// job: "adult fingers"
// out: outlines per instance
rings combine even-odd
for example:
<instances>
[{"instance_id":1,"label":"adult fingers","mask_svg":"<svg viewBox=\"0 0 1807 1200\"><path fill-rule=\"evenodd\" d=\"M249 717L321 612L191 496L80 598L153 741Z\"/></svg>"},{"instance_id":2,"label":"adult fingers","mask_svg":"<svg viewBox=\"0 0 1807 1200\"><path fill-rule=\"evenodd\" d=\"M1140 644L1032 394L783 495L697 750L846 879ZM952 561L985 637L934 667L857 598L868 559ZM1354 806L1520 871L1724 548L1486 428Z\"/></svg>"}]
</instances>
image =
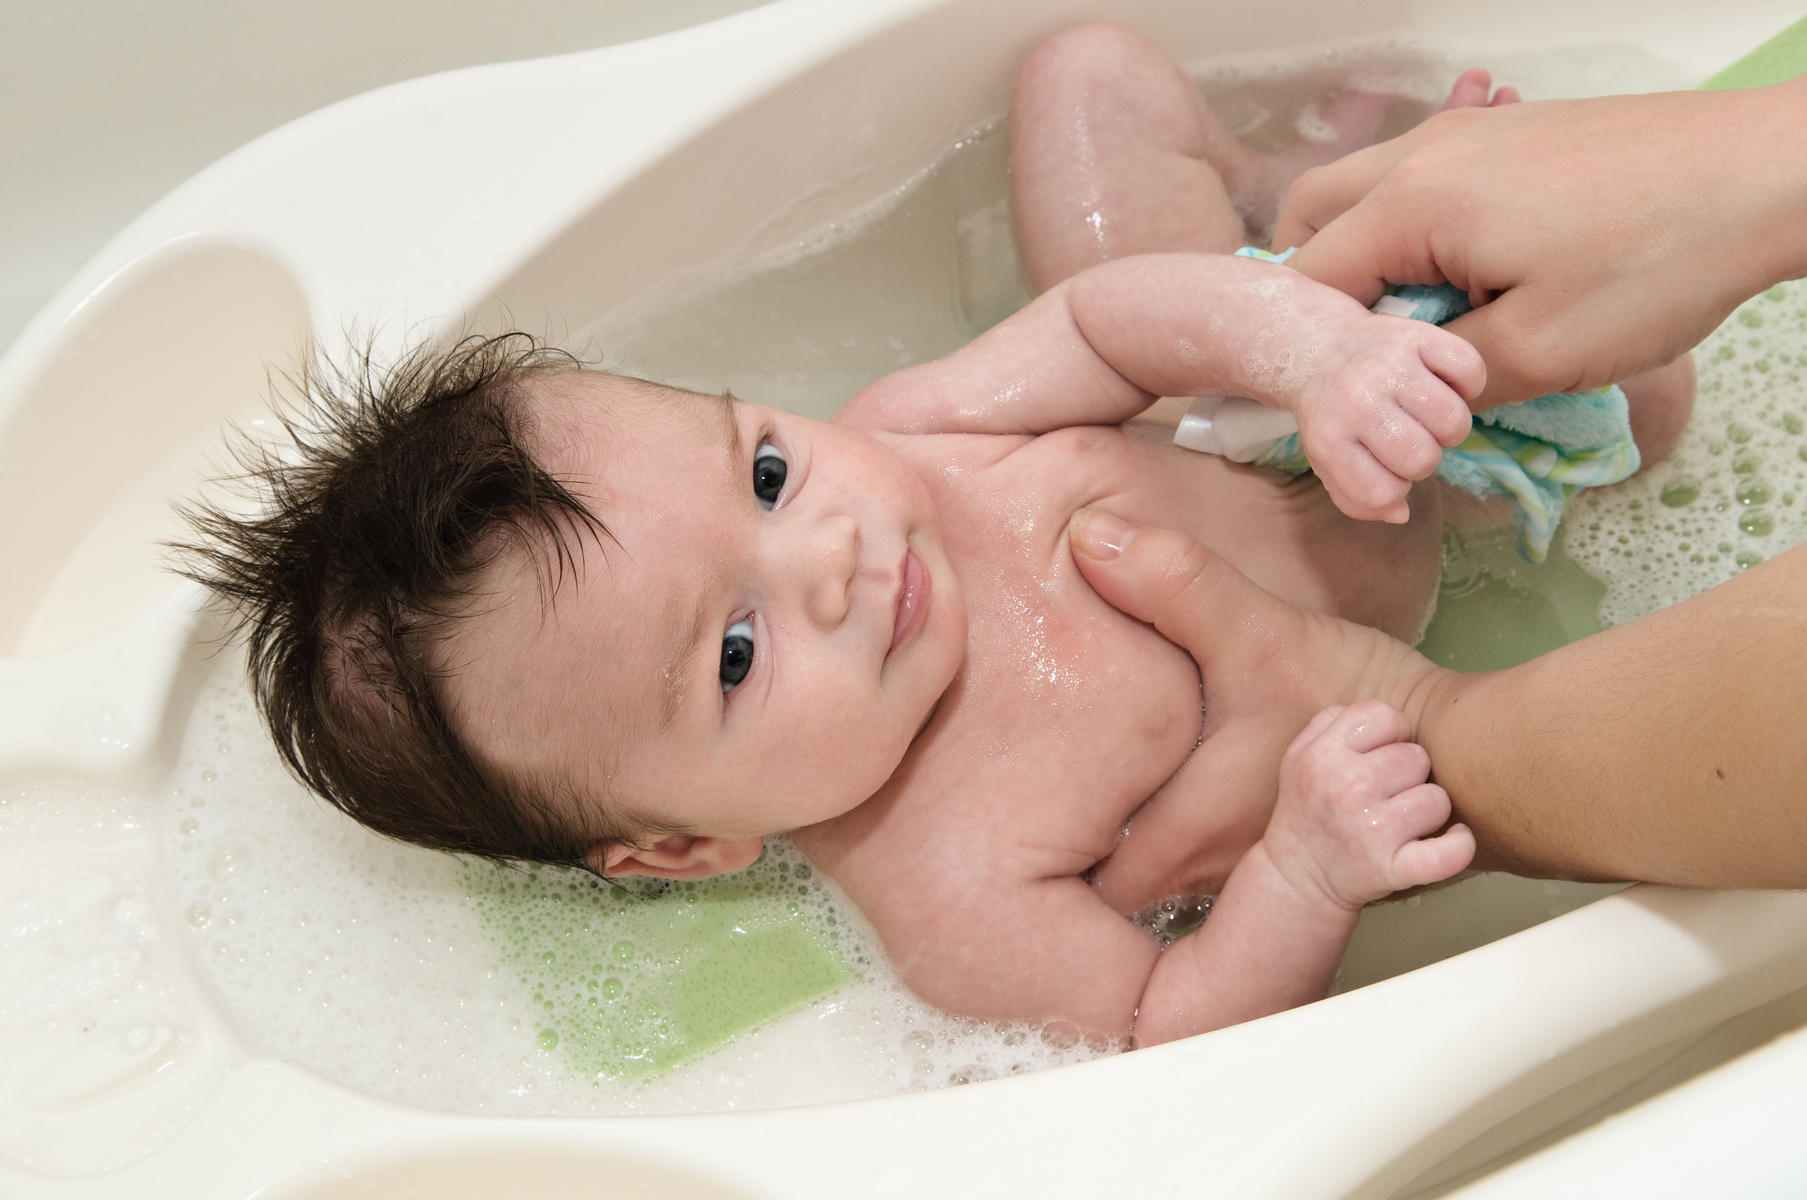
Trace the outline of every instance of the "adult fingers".
<instances>
[{"instance_id":1,"label":"adult fingers","mask_svg":"<svg viewBox=\"0 0 1807 1200\"><path fill-rule=\"evenodd\" d=\"M1348 294L1365 305L1372 305L1390 284L1451 282L1466 288L1459 265L1439 263L1423 225L1401 218L1399 205L1366 195L1326 223L1288 260L1288 264L1313 279Z\"/></svg>"},{"instance_id":2,"label":"adult fingers","mask_svg":"<svg viewBox=\"0 0 1807 1200\"><path fill-rule=\"evenodd\" d=\"M1331 163L1302 172L1289 187L1276 222L1272 247L1276 252L1306 245L1316 234L1361 201L1393 168L1405 154L1404 139L1396 139L1354 152Z\"/></svg>"},{"instance_id":3,"label":"adult fingers","mask_svg":"<svg viewBox=\"0 0 1807 1200\"><path fill-rule=\"evenodd\" d=\"M1074 559L1093 588L1108 602L1128 614L1152 625L1165 637L1188 650L1207 673L1212 661L1229 651L1258 654L1296 644L1306 619L1301 611L1257 586L1221 557L1184 534L1152 526L1134 526L1098 509L1081 509L1069 525Z\"/></svg>"},{"instance_id":4,"label":"adult fingers","mask_svg":"<svg viewBox=\"0 0 1807 1200\"><path fill-rule=\"evenodd\" d=\"M1486 384L1469 406L1478 409L1519 402L1551 392L1572 392L1613 382L1610 378L1591 379L1575 355L1574 347L1580 344L1570 323L1552 311L1528 289L1515 287L1443 327L1472 344L1487 364ZM1553 336L1551 332L1568 325L1568 336Z\"/></svg>"}]
</instances>

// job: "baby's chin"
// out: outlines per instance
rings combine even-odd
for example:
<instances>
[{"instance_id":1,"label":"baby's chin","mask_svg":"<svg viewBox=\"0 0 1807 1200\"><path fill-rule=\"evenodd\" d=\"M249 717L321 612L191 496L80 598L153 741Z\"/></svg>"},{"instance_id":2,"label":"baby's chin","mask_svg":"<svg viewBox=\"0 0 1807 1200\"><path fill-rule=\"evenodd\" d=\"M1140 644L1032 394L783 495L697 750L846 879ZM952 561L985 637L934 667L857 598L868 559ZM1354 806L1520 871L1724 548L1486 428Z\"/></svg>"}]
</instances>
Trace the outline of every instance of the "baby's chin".
<instances>
[{"instance_id":1,"label":"baby's chin","mask_svg":"<svg viewBox=\"0 0 1807 1200\"><path fill-rule=\"evenodd\" d=\"M865 767L857 772L858 780L849 779L850 786L839 802L826 802L816 805L820 814L814 823L826 824L859 808L882 793L909 760L912 748L923 738L932 725L939 703L938 699L916 726L907 740L897 747L882 746L879 738L874 738L869 748L875 752L866 760Z\"/></svg>"},{"instance_id":2,"label":"baby's chin","mask_svg":"<svg viewBox=\"0 0 1807 1200\"><path fill-rule=\"evenodd\" d=\"M937 696L924 715L911 738L909 745L913 746L922 739L932 725L941 708L942 702L952 685L951 681ZM906 747L905 757L909 749ZM901 756L898 763L901 765Z\"/></svg>"}]
</instances>

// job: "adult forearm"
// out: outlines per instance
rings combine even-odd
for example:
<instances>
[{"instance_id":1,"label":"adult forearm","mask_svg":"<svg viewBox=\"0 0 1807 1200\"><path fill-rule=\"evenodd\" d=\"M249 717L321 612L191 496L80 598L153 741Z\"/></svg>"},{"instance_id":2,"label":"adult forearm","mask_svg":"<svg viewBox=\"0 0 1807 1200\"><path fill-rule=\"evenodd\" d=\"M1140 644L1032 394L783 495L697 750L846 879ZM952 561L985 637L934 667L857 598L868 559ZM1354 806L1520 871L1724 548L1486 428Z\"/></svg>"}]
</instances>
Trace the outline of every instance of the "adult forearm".
<instances>
[{"instance_id":1,"label":"adult forearm","mask_svg":"<svg viewBox=\"0 0 1807 1200\"><path fill-rule=\"evenodd\" d=\"M1807 126L1807 79L1806 75L1766 88L1724 93L1732 124L1723 132L1732 145L1729 172L1711 198L1726 214L1715 227L1725 237L1741 268L1748 295L1780 281L1807 276L1807 155L1800 147L1801 129ZM1734 293L1733 304L1743 298Z\"/></svg>"},{"instance_id":2,"label":"adult forearm","mask_svg":"<svg viewBox=\"0 0 1807 1200\"><path fill-rule=\"evenodd\" d=\"M1477 865L1536 875L1751 887L1807 887L1807 547L1799 547L1683 604L1588 638L1514 669L1482 675L1439 677L1419 718L1419 738L1431 754L1434 778L1449 791L1458 817L1473 827L1478 843Z\"/></svg>"}]
</instances>

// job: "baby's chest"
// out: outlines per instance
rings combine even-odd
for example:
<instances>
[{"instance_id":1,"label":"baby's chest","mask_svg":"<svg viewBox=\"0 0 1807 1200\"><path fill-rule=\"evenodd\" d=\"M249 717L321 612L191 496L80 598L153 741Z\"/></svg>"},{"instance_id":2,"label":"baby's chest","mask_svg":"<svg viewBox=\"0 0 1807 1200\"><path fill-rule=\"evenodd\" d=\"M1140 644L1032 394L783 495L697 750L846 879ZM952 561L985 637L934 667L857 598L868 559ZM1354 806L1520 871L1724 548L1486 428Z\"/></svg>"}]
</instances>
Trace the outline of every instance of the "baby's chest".
<instances>
[{"instance_id":1,"label":"baby's chest","mask_svg":"<svg viewBox=\"0 0 1807 1200\"><path fill-rule=\"evenodd\" d=\"M1285 501L1284 478L1236 466L1217 456L1196 453L1173 446L1165 429L1135 422L1121 427L1070 427L1030 439L1007 457L983 470L963 474L936 495L938 506L962 525L1001 544L1035 540L1034 529L1057 532L1077 509L1096 504L1120 515L1181 528L1202 538L1221 534L1225 516L1234 512L1240 520L1268 520L1267 509Z\"/></svg>"},{"instance_id":2,"label":"baby's chest","mask_svg":"<svg viewBox=\"0 0 1807 1200\"><path fill-rule=\"evenodd\" d=\"M1073 564L1064 530L1073 510L1113 494L1096 488L1135 486L1133 455L1125 455L1122 435L1114 434L1098 447L1074 446L1013 479L993 478L994 491L968 493L975 504L950 546L968 605L969 652L958 703L935 776L963 779L985 791L1000 815L1037 822L1040 829L1103 854L1125 818L1172 774L1195 744L1201 722L1199 678L1192 657L1143 624L1126 616L1100 599Z\"/></svg>"}]
</instances>

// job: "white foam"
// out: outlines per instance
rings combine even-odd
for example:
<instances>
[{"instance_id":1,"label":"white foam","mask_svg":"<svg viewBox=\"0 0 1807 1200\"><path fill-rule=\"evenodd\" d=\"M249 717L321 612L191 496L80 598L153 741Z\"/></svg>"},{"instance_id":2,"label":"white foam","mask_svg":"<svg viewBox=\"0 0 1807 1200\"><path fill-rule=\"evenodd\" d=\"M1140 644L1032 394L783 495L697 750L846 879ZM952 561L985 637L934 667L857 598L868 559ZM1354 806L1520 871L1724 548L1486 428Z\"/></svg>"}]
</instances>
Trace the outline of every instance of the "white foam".
<instances>
[{"instance_id":1,"label":"white foam","mask_svg":"<svg viewBox=\"0 0 1807 1200\"><path fill-rule=\"evenodd\" d=\"M1622 485L1583 492L1564 519L1566 548L1571 558L1608 586L1600 615L1611 625L1663 608L1725 580L1760 561L1807 540L1807 387L1802 386L1807 357L1807 285L1787 283L1747 303L1695 352L1701 380L1696 411L1673 454Z\"/></svg>"},{"instance_id":2,"label":"white foam","mask_svg":"<svg viewBox=\"0 0 1807 1200\"><path fill-rule=\"evenodd\" d=\"M848 1099L1030 1070L1091 1056L1084 1050L1049 1047L1028 1029L1001 1029L948 1017L923 1005L896 982L859 916L817 875L801 903L836 922L864 978L724 1048L641 1085L579 1071L542 1039L545 1020L530 977L513 966L482 924L458 859L379 838L305 792L283 772L230 657L210 678L190 721L184 751L160 814L167 911L177 914L204 970L255 1050L288 1058L358 1090L430 1109L509 1114L585 1114L714 1110ZM599 929L595 953L604 958L617 938ZM773 860L800 864L793 851L777 848Z\"/></svg>"}]
</instances>

